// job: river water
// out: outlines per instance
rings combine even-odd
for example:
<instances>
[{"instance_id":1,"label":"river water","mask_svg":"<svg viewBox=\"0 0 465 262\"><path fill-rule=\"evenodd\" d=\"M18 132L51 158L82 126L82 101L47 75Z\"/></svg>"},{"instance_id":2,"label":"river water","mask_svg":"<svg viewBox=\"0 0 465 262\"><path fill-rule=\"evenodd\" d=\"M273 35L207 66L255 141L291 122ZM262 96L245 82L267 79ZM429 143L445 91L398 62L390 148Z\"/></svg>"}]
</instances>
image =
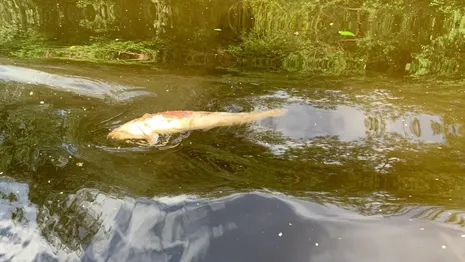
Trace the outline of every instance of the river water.
<instances>
[{"instance_id":1,"label":"river water","mask_svg":"<svg viewBox=\"0 0 465 262\"><path fill-rule=\"evenodd\" d=\"M189 0L0 0L0 261L31 261L282 262L465 261L465 81L465 4L461 1L391 1L369 0L326 1L312 0ZM289 111L286 115L245 124L172 135L164 148L154 148L108 139L106 134L123 123L148 113L173 110L248 112L284 107Z\"/></svg>"},{"instance_id":2,"label":"river water","mask_svg":"<svg viewBox=\"0 0 465 262\"><path fill-rule=\"evenodd\" d=\"M1 192L0 207L1 261L397 261L461 261L465 260L464 143L464 92L460 89L461 81L413 80L377 77L331 78L294 78L276 74L247 75L223 74L199 70L153 70L147 67L53 62L37 62L3 59L0 66L0 152ZM289 110L286 115L242 125L188 133L171 137L170 148L159 149L106 139L109 130L128 120L150 113L167 110L249 111L269 109L283 107Z\"/></svg>"}]
</instances>

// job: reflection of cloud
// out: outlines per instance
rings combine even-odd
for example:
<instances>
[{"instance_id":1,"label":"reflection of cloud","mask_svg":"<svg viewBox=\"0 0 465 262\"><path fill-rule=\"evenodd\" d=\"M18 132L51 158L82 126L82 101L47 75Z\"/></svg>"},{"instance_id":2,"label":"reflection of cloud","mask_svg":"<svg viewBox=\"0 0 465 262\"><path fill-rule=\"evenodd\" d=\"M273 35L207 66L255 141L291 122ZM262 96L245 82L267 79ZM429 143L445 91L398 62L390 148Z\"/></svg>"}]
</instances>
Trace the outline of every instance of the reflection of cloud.
<instances>
[{"instance_id":1,"label":"reflection of cloud","mask_svg":"<svg viewBox=\"0 0 465 262\"><path fill-rule=\"evenodd\" d=\"M260 127L270 128L281 133L287 137L298 140L307 140L318 136L333 135L337 136L344 141L356 140L365 136L364 119L363 112L355 108L344 106L339 106L334 110L329 110L319 109L309 105L293 103L285 107L289 110L287 114L278 118L265 120L261 123Z\"/></svg>"},{"instance_id":2,"label":"reflection of cloud","mask_svg":"<svg viewBox=\"0 0 465 262\"><path fill-rule=\"evenodd\" d=\"M24 83L38 85L45 85L54 88L58 88L63 91L67 91L102 99L109 97L116 100L127 100L137 96L149 94L147 91L137 90L142 88L103 83L99 81L76 77L65 76L57 75L26 68L15 66L0 65L0 80L4 80Z\"/></svg>"},{"instance_id":3,"label":"reflection of cloud","mask_svg":"<svg viewBox=\"0 0 465 262\"><path fill-rule=\"evenodd\" d=\"M424 114L411 114L411 113L403 116L399 119L392 121L387 124L387 132L397 133L403 136L410 141L416 141L438 143L447 143L446 135L450 134L455 136L458 135L457 130L458 125L452 125L456 128L445 133L441 131L445 126L441 117L439 116Z\"/></svg>"},{"instance_id":4,"label":"reflection of cloud","mask_svg":"<svg viewBox=\"0 0 465 262\"><path fill-rule=\"evenodd\" d=\"M460 127L458 124L446 125L441 117L435 115L397 112L393 105L385 105L385 102L375 101L371 105L375 104L376 110L370 109L365 110L363 105L340 105L334 106L330 109L325 109L312 105L313 101L293 95L288 94L281 90L272 95L263 96L264 100L268 99L283 100L282 103L287 104L288 113L281 117L264 120L251 127L258 133L269 134L272 130L274 138L281 137L273 143L263 141L259 138L255 137L258 142L273 149L280 149L310 145L314 138L325 136L337 137L341 141L349 142L367 138L380 140L386 143L392 137L401 137L410 143L422 142L437 143L447 143L447 135L458 136ZM257 105L256 110L264 106Z\"/></svg>"},{"instance_id":5,"label":"reflection of cloud","mask_svg":"<svg viewBox=\"0 0 465 262\"><path fill-rule=\"evenodd\" d=\"M415 207L395 208L396 204L388 205L385 201L397 200L384 193L376 194L371 197L350 199L334 197L320 198L325 205L277 194L239 194L212 200L184 196L147 199L117 199L105 194L85 189L77 193L73 199L78 201L76 207L84 206L83 210L93 214L99 213L98 217L109 222L106 231L100 230L84 249L83 256L89 261L138 261L142 260L159 261L217 261L221 258L228 257L227 261L247 260L260 261L280 261L286 257L292 260L332 261L336 258L342 258L346 261L359 261L365 259L379 261L379 253L388 261L407 255L415 257L443 257L457 258L463 256L459 253L435 254L435 248L440 250L443 241L447 241L447 246L455 251L460 245L460 231L448 231L437 224L419 220L408 220L413 214L407 214L406 210L415 211ZM396 252L385 246L397 238L400 232L409 236L403 240L397 240ZM369 213L356 213L348 210L360 205ZM429 247L430 252L412 243L420 242ZM337 206L344 204L349 202L345 210ZM428 235L418 228L428 228ZM384 219L383 214L389 214L391 219ZM366 251L367 247L377 252ZM90 191L93 197L89 198ZM395 216L396 212L402 215Z\"/></svg>"},{"instance_id":6,"label":"reflection of cloud","mask_svg":"<svg viewBox=\"0 0 465 262\"><path fill-rule=\"evenodd\" d=\"M225 221L213 226L202 225L202 221L207 220L208 210L220 210L224 208L224 204L220 200L217 204L213 203L199 205L194 196L159 197L150 200L126 198L121 199L104 194L94 190L84 189L75 194L69 195L65 200L53 199L50 208L54 210L61 206L67 214L85 214L85 218L58 217L52 220L57 214L49 213L48 208L42 212L44 222L51 221L47 226L42 225L43 229L54 228L53 232L47 232L49 241L66 236L58 231L66 231L65 227L73 227L82 232L96 232L82 255L93 261L99 261L108 259L116 261L131 261L132 251L152 253L150 261L168 261L174 254L179 258L174 261L193 261L202 257L203 253L208 249L211 239L217 238L237 227L233 223ZM64 239L63 243L78 243L82 241L76 239ZM97 230L91 229L90 225L97 226ZM66 235L67 238L74 237L71 235Z\"/></svg>"},{"instance_id":7,"label":"reflection of cloud","mask_svg":"<svg viewBox=\"0 0 465 262\"><path fill-rule=\"evenodd\" d=\"M20 222L28 223L32 226L35 226L36 218L36 207L30 204L28 198L29 189L27 184L20 184L12 181L4 180L0 182L0 221L8 220L12 218L14 210L21 209L22 215Z\"/></svg>"},{"instance_id":8,"label":"reflection of cloud","mask_svg":"<svg viewBox=\"0 0 465 262\"><path fill-rule=\"evenodd\" d=\"M66 259L78 258L72 254L68 255L62 250L57 250L53 247L43 238L37 225L37 207L28 200L29 188L27 184L17 183L10 180L2 179L0 182L0 195L5 196L13 196L8 199L0 198L0 254L3 261L30 261L41 258L50 262L55 258L60 258L62 262Z\"/></svg>"},{"instance_id":9,"label":"reflection of cloud","mask_svg":"<svg viewBox=\"0 0 465 262\"><path fill-rule=\"evenodd\" d=\"M68 261L218 261L333 261L340 259L347 261L379 261L380 255L387 261L402 260L406 256L435 259L439 257L448 261L465 257L460 250L463 241L460 236L465 232L428 221L439 219L431 213L424 215L428 208L393 203L400 200L383 193L357 198L338 197L327 194L309 194L299 199L276 193L253 193L237 194L215 199L205 199L193 196L158 197L151 199L125 197L121 198L91 189L83 189L74 194L66 196L52 193L44 206L40 207L39 222L40 233L33 223L18 225L7 219L0 220L0 231L5 234L0 240L0 250L15 261L30 261L33 257L51 260ZM17 190L20 206L30 206L26 185L3 181L0 186L6 192ZM464 214L454 210L449 220L444 222L454 224ZM446 253L440 247L447 243L448 250L453 252ZM388 248L395 242L397 246L393 249ZM409 237L399 238L400 233ZM31 214L37 212L32 207ZM435 250L443 251L436 255ZM419 228L428 228L420 232ZM391 218L385 219L386 213ZM72 243L79 243L75 248Z\"/></svg>"}]
</instances>

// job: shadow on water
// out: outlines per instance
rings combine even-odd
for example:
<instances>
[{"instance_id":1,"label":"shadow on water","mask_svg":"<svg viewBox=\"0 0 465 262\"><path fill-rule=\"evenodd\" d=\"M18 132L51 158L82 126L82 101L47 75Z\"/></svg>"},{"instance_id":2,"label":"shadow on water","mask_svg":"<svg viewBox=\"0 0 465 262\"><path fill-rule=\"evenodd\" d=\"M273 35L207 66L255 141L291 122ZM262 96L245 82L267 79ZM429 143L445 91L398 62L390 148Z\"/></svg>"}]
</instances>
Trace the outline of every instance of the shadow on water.
<instances>
[{"instance_id":1,"label":"shadow on water","mask_svg":"<svg viewBox=\"0 0 465 262\"><path fill-rule=\"evenodd\" d=\"M138 68L126 67L107 71L102 79L79 76L79 67L70 65L44 71L2 64L0 71L0 173L16 180L2 179L1 240L9 251L0 254L3 258L30 259L33 254L37 261L65 260L104 261L238 261L388 261L399 260L460 261L465 258L464 245L464 184L463 92L456 92L459 83L410 82L384 79L306 80L277 80L271 77L243 78L229 75L213 76L193 76L166 72L131 74ZM168 149L145 148L105 138L110 129L145 113L169 110L252 111L286 106L290 110L287 115L240 126L193 132L181 138L178 146Z\"/></svg>"}]
</instances>

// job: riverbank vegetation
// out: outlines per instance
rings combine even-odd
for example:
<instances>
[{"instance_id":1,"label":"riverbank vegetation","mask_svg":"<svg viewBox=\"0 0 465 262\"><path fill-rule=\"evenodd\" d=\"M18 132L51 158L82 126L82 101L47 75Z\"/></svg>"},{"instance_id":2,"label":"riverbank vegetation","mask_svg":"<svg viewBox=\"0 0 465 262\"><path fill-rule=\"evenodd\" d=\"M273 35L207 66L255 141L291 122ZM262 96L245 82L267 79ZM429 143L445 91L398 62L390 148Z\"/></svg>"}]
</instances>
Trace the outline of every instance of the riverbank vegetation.
<instances>
[{"instance_id":1,"label":"riverbank vegetation","mask_svg":"<svg viewBox=\"0 0 465 262\"><path fill-rule=\"evenodd\" d=\"M64 59L94 62L127 63L147 63L213 67L231 70L272 70L307 74L340 75L361 75L370 72L417 76L428 75L440 75L447 76L463 74L465 59L462 51L465 47L465 3L419 0L408 3L404 1L386 2L381 0L349 1L318 1L249 0L237 1L191 1L137 0L131 4L115 0L55 1L57 5L50 9L44 9L38 0L30 0L18 5L1 4L0 42L2 55L25 58ZM66 12L74 14L62 16Z\"/></svg>"}]
</instances>

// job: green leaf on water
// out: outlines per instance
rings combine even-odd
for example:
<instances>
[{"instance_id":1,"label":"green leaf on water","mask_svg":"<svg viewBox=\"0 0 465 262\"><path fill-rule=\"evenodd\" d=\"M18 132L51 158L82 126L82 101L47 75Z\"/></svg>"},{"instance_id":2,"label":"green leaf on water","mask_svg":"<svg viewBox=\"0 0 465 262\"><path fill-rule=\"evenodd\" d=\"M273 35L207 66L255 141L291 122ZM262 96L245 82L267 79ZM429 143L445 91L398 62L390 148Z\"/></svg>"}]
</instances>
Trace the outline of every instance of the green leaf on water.
<instances>
[{"instance_id":1,"label":"green leaf on water","mask_svg":"<svg viewBox=\"0 0 465 262\"><path fill-rule=\"evenodd\" d=\"M352 32L348 31L338 31L339 34L343 36L354 36L356 35Z\"/></svg>"}]
</instances>

